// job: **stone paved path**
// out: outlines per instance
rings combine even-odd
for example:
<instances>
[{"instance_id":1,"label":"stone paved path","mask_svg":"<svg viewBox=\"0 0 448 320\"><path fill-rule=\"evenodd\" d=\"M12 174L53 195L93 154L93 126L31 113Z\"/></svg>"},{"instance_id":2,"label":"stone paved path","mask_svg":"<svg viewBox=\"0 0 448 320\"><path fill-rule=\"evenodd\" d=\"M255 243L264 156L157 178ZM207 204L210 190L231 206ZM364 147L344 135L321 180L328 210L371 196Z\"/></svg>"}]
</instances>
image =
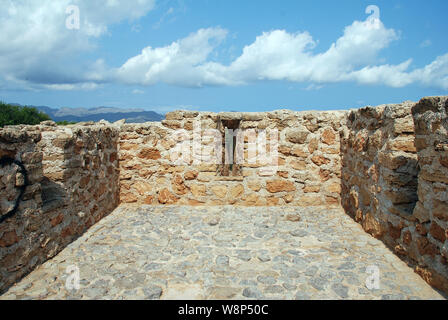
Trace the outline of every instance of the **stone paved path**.
<instances>
[{"instance_id":1,"label":"stone paved path","mask_svg":"<svg viewBox=\"0 0 448 320\"><path fill-rule=\"evenodd\" d=\"M272 207L268 208L218 207L181 207L177 206L155 207L121 206L93 227L54 258L46 262L3 295L0 299L246 299L250 298L261 299L444 299L381 243L367 234L340 209L312 208L290 208ZM66 290L67 266L76 265L80 272L80 290ZM376 265L380 272L380 288L369 290L366 285L366 280L371 274L367 272L367 267Z\"/></svg>"}]
</instances>

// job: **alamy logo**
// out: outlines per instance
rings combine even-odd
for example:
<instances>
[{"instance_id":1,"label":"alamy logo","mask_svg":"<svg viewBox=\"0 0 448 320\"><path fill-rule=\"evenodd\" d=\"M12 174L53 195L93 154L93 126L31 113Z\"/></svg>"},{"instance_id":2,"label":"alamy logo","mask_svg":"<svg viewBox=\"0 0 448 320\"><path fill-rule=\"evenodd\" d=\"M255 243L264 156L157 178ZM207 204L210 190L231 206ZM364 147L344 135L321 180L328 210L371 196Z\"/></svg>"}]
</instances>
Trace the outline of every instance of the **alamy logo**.
<instances>
[{"instance_id":1,"label":"alamy logo","mask_svg":"<svg viewBox=\"0 0 448 320\"><path fill-rule=\"evenodd\" d=\"M79 30L80 28L80 10L78 6L74 5L71 5L66 8L66 13L68 16L66 19L66 28L70 30Z\"/></svg>"},{"instance_id":2,"label":"alamy logo","mask_svg":"<svg viewBox=\"0 0 448 320\"><path fill-rule=\"evenodd\" d=\"M367 277L365 283L366 286L369 290L380 289L380 271L378 267L379 266L372 265L367 267L366 272L371 275Z\"/></svg>"},{"instance_id":3,"label":"alamy logo","mask_svg":"<svg viewBox=\"0 0 448 320\"><path fill-rule=\"evenodd\" d=\"M67 290L79 290L80 288L80 273L79 268L75 265L71 265L66 268L66 272L68 275L66 281L65 286Z\"/></svg>"},{"instance_id":4,"label":"alamy logo","mask_svg":"<svg viewBox=\"0 0 448 320\"><path fill-rule=\"evenodd\" d=\"M370 5L366 7L365 13L370 15L367 19L368 24L369 28L376 30L380 29L381 24L380 19L380 10L378 6L374 5Z\"/></svg>"}]
</instances>

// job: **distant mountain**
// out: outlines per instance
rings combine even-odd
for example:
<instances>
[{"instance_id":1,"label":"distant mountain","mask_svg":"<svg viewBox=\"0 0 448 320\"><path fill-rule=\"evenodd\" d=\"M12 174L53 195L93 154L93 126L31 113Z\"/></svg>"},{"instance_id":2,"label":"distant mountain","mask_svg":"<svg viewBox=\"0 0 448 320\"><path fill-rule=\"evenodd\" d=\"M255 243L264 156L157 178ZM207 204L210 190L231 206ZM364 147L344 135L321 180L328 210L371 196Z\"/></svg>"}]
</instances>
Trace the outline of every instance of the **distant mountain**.
<instances>
[{"instance_id":1,"label":"distant mountain","mask_svg":"<svg viewBox=\"0 0 448 320\"><path fill-rule=\"evenodd\" d=\"M99 107L87 109L88 108L52 108L45 106L30 106L36 108L51 117L53 121L60 122L58 121L81 122L107 120L105 121L114 122L125 118L127 123L141 123L151 121L160 121L164 119L164 115L151 111L146 111L142 109L134 108L129 108L125 109L109 107ZM19 103L14 105L20 105Z\"/></svg>"}]
</instances>

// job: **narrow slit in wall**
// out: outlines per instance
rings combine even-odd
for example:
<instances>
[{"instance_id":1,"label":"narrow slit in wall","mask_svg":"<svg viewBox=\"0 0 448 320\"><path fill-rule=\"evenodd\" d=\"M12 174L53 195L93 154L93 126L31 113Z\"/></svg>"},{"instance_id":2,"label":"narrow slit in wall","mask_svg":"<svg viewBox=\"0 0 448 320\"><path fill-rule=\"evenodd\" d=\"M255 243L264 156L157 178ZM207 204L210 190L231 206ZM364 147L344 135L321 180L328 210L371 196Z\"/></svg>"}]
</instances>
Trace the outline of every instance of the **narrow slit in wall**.
<instances>
[{"instance_id":1,"label":"narrow slit in wall","mask_svg":"<svg viewBox=\"0 0 448 320\"><path fill-rule=\"evenodd\" d=\"M222 149L222 159L221 163L218 168L218 174L221 176L241 176L241 166L237 163L236 158L237 131L240 127L240 119L230 120L224 120L218 119L218 128L222 135L223 148Z\"/></svg>"}]
</instances>

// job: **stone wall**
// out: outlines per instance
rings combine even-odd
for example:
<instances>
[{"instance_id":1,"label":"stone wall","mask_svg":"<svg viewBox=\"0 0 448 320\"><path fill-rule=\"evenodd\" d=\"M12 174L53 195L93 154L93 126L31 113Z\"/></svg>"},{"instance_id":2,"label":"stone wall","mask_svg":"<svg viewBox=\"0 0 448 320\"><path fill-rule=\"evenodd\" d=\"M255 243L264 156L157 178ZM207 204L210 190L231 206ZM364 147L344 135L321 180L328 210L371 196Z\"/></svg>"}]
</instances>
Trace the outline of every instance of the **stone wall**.
<instances>
[{"instance_id":1,"label":"stone wall","mask_svg":"<svg viewBox=\"0 0 448 320\"><path fill-rule=\"evenodd\" d=\"M406 102L401 104L370 107L350 111L298 112L283 110L261 113L215 113L180 111L168 113L165 121L141 124L108 123L88 124L60 127L49 121L37 126L17 126L0 129L0 158L5 160L0 165L0 292L44 261L53 256L121 203L149 204L271 206L281 205L302 206L342 206L367 232L382 240L397 254L409 263L431 285L448 293L448 134L448 97L423 98L419 103ZM24 192L14 215L5 219L5 214L11 212L23 188ZM242 159L231 165L221 160ZM233 141L234 147L226 148L225 142ZM20 172L22 164L26 174Z\"/></svg>"},{"instance_id":2,"label":"stone wall","mask_svg":"<svg viewBox=\"0 0 448 320\"><path fill-rule=\"evenodd\" d=\"M369 107L351 111L348 116L347 127L342 133L341 153L342 159L342 204L347 213L360 223L367 232L382 240L397 254L413 266L426 280L437 288L448 292L447 280L448 276L446 260L441 254L446 224L437 224L433 221L422 224L417 218L422 215L422 199L426 199L422 188L428 192L433 192L422 179L422 175L426 177L425 161L432 164L438 155L427 150L421 151L422 141L432 142L444 135L438 131L439 137L428 130L424 131L418 126L414 126L413 111L425 109L419 106L427 100L423 99L419 104L408 102L400 104ZM431 227L440 239L434 239L430 234ZM426 207L431 207L432 203L425 203ZM420 121L422 126L425 121ZM415 129L417 127L417 139Z\"/></svg>"},{"instance_id":3,"label":"stone wall","mask_svg":"<svg viewBox=\"0 0 448 320\"><path fill-rule=\"evenodd\" d=\"M223 205L230 204L248 206L263 206L284 205L305 206L322 205L335 206L340 204L341 168L339 133L345 122L344 112L296 112L282 110L266 113L204 113L181 111L168 113L165 120L160 123L134 124L126 124L121 127L119 152L120 168L121 203L212 205ZM250 151L255 142L250 136L241 137L234 148L244 155L244 162L231 167L209 161L199 161L200 157L214 155L215 151L213 147L219 135L225 141L225 126L239 129L241 133L257 132L257 137L266 143L267 156L256 161ZM278 151L278 165L277 170L272 171L272 163L267 159L276 146ZM202 137L199 149L195 149L190 142L194 140L195 132ZM189 156L186 161L175 163L174 160L183 160L186 152ZM266 131L266 136L261 135L262 130ZM182 149L185 142L188 150Z\"/></svg>"},{"instance_id":4,"label":"stone wall","mask_svg":"<svg viewBox=\"0 0 448 320\"><path fill-rule=\"evenodd\" d=\"M0 224L0 250L1 268L0 291L5 288L40 264L52 257L103 217L109 213L118 205L119 195L119 177L117 153L118 137L118 129L102 125L59 127L50 122L46 125L17 127L0 130L0 155L7 155L23 162L28 173L29 185L15 215ZM8 212L17 196L18 192L13 185L21 182L16 170L12 165L1 167L1 202L2 214Z\"/></svg>"},{"instance_id":5,"label":"stone wall","mask_svg":"<svg viewBox=\"0 0 448 320\"><path fill-rule=\"evenodd\" d=\"M410 253L418 262L417 272L429 283L436 287L448 292L448 157L448 97L423 98L412 110L414 118L416 133L416 145L420 170L418 178L418 202L414 211L415 225L406 230L406 239L409 244L408 249Z\"/></svg>"},{"instance_id":6,"label":"stone wall","mask_svg":"<svg viewBox=\"0 0 448 320\"><path fill-rule=\"evenodd\" d=\"M411 110L413 103L406 103L397 105L386 105L375 107L367 107L349 112L347 127L343 134L342 149L342 203L347 213L361 223L366 231L378 238L383 238L389 245L393 245L400 234L401 230L411 216L417 200L417 177L418 171L416 150L414 144L414 128Z\"/></svg>"},{"instance_id":7,"label":"stone wall","mask_svg":"<svg viewBox=\"0 0 448 320\"><path fill-rule=\"evenodd\" d=\"M41 138L40 131L36 128L23 129L16 127L0 130L0 158L6 158L13 159L22 163L27 173L27 180L20 171L20 167L15 164L5 164L0 167L0 206L1 218L12 211L17 201L19 205L14 215L0 223L0 291L10 285L17 279L31 271L39 262L39 256L41 237L38 231L41 227L42 204L41 193L42 167L42 154L36 145ZM20 194L20 189L28 182L21 201L17 200Z\"/></svg>"}]
</instances>

